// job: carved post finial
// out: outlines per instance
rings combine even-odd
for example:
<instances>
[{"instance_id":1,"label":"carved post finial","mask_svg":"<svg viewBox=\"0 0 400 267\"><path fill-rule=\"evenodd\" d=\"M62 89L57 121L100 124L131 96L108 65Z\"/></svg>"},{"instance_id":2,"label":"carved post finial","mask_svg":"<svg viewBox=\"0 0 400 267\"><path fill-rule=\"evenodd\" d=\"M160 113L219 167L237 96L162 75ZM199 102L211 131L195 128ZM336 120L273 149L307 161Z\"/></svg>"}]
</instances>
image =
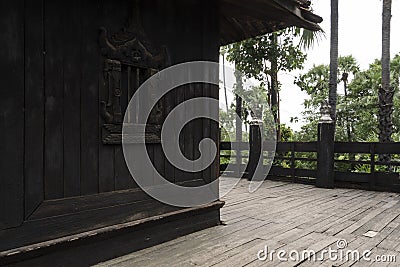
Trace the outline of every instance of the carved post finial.
<instances>
[{"instance_id":1,"label":"carved post finial","mask_svg":"<svg viewBox=\"0 0 400 267\"><path fill-rule=\"evenodd\" d=\"M328 123L333 122L333 121L330 115L331 113L331 109L332 109L328 102L328 101L325 100L322 104L320 110L321 116L319 122L322 123Z\"/></svg>"}]
</instances>

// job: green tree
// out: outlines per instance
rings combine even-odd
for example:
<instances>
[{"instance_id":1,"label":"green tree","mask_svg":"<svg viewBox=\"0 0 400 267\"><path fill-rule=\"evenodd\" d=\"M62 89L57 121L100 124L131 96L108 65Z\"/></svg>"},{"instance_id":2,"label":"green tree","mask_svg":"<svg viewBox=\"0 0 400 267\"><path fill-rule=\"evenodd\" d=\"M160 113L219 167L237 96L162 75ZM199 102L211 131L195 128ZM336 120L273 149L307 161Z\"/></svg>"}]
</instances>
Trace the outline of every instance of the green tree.
<instances>
[{"instance_id":1,"label":"green tree","mask_svg":"<svg viewBox=\"0 0 400 267\"><path fill-rule=\"evenodd\" d=\"M280 123L279 112L279 88L278 73L281 71L290 71L296 69L301 69L306 58L305 54L298 45L294 43L294 37L300 37L301 31L296 28L283 30L262 36L249 39L229 46L227 59L232 62L235 62L235 67L241 71L249 78L254 78L260 81L262 87L267 86L268 94L267 100L273 112L278 127ZM278 138L280 136L278 128Z\"/></svg>"},{"instance_id":2,"label":"green tree","mask_svg":"<svg viewBox=\"0 0 400 267\"><path fill-rule=\"evenodd\" d=\"M336 130L335 137L337 141L371 141L378 141L379 132L378 129L378 92L381 85L381 62L377 59L371 64L367 70L360 70L356 61L352 56L338 57L338 75L336 80L339 85L343 84L344 94L338 94ZM308 94L310 97L304 101L304 109L303 114L306 124L302 127L301 131L295 134L295 139L301 141L315 141L317 137L317 126L319 118L319 109L322 101L325 100L329 92L329 66L325 65L319 65L312 68L306 73L301 75L295 80L295 84ZM391 84L398 88L399 84L400 70L400 55L397 55L392 59L390 69L392 78ZM396 97L394 103L395 107L394 112L393 121L395 132L394 139L400 141L400 136L398 133L400 130L400 98Z\"/></svg>"},{"instance_id":3,"label":"green tree","mask_svg":"<svg viewBox=\"0 0 400 267\"><path fill-rule=\"evenodd\" d=\"M343 88L344 94L343 99L338 110L346 110L345 106L351 105L352 98L349 97L348 87L350 76L354 77L360 70L355 58L352 56L342 57L338 58L338 66L340 66L338 72L338 76L341 77L339 81L343 83ZM349 112L345 113L338 113L339 116L343 117L343 121L344 125L347 135L347 141L352 143L353 139L354 128L352 120L354 116L353 112Z\"/></svg>"}]
</instances>

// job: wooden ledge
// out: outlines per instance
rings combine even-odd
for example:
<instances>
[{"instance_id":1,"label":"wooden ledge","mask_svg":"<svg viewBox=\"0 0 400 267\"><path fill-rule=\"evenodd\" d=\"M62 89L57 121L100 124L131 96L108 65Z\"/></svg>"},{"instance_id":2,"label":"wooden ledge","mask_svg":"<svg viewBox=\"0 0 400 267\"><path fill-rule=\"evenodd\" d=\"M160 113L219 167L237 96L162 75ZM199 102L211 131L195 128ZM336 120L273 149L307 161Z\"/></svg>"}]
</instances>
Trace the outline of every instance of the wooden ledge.
<instances>
[{"instance_id":1,"label":"wooden ledge","mask_svg":"<svg viewBox=\"0 0 400 267\"><path fill-rule=\"evenodd\" d=\"M91 243L97 243L106 241L109 239L117 238L135 232L139 237L141 232L152 228L168 227L168 224L175 222L175 230L182 228L183 232L171 233L171 237L164 237L157 241L157 235L162 235L165 233L152 232L153 239L148 246L143 241L143 246L140 245L133 248L131 252L179 237L195 231L209 227L220 223L219 214L219 210L225 203L221 201L217 201L212 203L192 208L186 208L171 212L138 220L133 221L101 228L81 233L67 236L10 250L0 252L0 265L7 264L18 264L27 260L40 257L45 257L49 254L58 253L63 250L77 249L81 246L90 246ZM213 216L203 218L204 222L204 227L193 218L197 216L206 214L214 211L218 211L218 219ZM187 223L179 223L180 221L189 219L193 224L193 230L188 229ZM99 260L91 260L91 262L96 263L110 258L105 255L103 258L100 254ZM113 257L123 255L117 251L113 253Z\"/></svg>"}]
</instances>

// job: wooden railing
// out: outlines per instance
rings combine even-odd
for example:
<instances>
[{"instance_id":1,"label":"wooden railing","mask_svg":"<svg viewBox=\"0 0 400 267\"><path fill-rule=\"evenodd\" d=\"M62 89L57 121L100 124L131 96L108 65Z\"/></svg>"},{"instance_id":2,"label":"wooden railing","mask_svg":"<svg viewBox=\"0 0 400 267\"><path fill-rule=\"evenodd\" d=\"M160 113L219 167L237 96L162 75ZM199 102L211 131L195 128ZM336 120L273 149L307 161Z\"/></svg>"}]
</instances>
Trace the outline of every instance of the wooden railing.
<instances>
[{"instance_id":1,"label":"wooden railing","mask_svg":"<svg viewBox=\"0 0 400 267\"><path fill-rule=\"evenodd\" d=\"M400 192L400 181L399 177L400 167L400 143L359 143L335 142L334 147L335 158L334 163L334 178L336 186L354 187L375 190L380 190ZM265 173L267 179L276 179L300 183L315 184L318 170L317 167L318 142L279 142L277 145L275 158L270 171ZM220 147L221 155L221 159L230 159L235 166L234 170L226 174L230 176L247 177L248 173L247 165L249 156L251 153L249 143L243 142L221 142ZM379 162L379 155L388 154L392 155L392 160L389 162ZM244 161L239 163L235 161L237 153L240 153ZM225 169L227 164L221 164L221 172Z\"/></svg>"},{"instance_id":2,"label":"wooden railing","mask_svg":"<svg viewBox=\"0 0 400 267\"><path fill-rule=\"evenodd\" d=\"M361 184L372 189L381 189L386 190L391 189L397 192L400 190L399 186L400 182L399 175L400 157L400 143L358 143L336 142L334 147L335 155L335 181L344 183L353 182L351 183ZM380 162L378 156L388 154L392 156L391 162ZM354 159L339 159L339 156L345 154L352 155ZM354 170L354 166L365 167ZM357 155L362 158L357 160ZM339 168L341 164L345 168Z\"/></svg>"}]
</instances>

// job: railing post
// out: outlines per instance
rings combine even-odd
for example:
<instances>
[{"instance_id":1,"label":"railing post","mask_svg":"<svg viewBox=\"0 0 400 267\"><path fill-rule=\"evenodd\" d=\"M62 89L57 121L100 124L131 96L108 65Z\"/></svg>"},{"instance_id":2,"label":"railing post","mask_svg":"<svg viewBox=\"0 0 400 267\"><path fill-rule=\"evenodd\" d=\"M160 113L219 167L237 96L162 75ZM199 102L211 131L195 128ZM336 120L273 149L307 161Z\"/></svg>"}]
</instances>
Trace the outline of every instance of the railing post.
<instances>
[{"instance_id":1,"label":"railing post","mask_svg":"<svg viewBox=\"0 0 400 267\"><path fill-rule=\"evenodd\" d=\"M235 123L236 127L236 140L238 144L238 147L236 151L236 166L235 173L236 177L240 177L241 178L243 177L242 158L242 153L240 149L240 145L243 140L242 126L242 116L243 118L242 106L243 102L241 97L238 95L236 95L236 114L237 114ZM240 77L239 72L235 72L235 75L238 74L237 81L241 81L242 78Z\"/></svg>"},{"instance_id":2,"label":"railing post","mask_svg":"<svg viewBox=\"0 0 400 267\"><path fill-rule=\"evenodd\" d=\"M321 118L318 124L318 135L317 158L317 179L316 183L317 187L326 188L334 188L334 130L335 126L333 121L330 116L330 107L328 103L324 103L321 108Z\"/></svg>"},{"instance_id":3,"label":"railing post","mask_svg":"<svg viewBox=\"0 0 400 267\"><path fill-rule=\"evenodd\" d=\"M237 144L238 147L237 148L235 151L236 153L236 162L235 177L242 177L243 173L242 166L242 157L241 150L240 145L241 147L241 141L238 141Z\"/></svg>"},{"instance_id":4,"label":"railing post","mask_svg":"<svg viewBox=\"0 0 400 267\"><path fill-rule=\"evenodd\" d=\"M370 154L371 152L370 161L371 161L370 168L370 172L369 185L370 189L376 188L375 187L376 180L375 167L376 163L375 162L375 145L376 144L372 143L370 145Z\"/></svg>"},{"instance_id":5,"label":"railing post","mask_svg":"<svg viewBox=\"0 0 400 267\"><path fill-rule=\"evenodd\" d=\"M261 134L262 128L262 121L260 120L255 120L250 123L249 144L249 159L248 166L247 171L248 169L248 175L246 179L251 180L256 170L259 161L262 156L262 150L261 152L262 146L261 144L262 140Z\"/></svg>"},{"instance_id":6,"label":"railing post","mask_svg":"<svg viewBox=\"0 0 400 267\"><path fill-rule=\"evenodd\" d=\"M291 143L290 148L291 146L291 162L290 160L291 164L290 165L292 177L292 182L295 183L297 182L296 173L295 162L296 164L295 159L295 143Z\"/></svg>"}]
</instances>

